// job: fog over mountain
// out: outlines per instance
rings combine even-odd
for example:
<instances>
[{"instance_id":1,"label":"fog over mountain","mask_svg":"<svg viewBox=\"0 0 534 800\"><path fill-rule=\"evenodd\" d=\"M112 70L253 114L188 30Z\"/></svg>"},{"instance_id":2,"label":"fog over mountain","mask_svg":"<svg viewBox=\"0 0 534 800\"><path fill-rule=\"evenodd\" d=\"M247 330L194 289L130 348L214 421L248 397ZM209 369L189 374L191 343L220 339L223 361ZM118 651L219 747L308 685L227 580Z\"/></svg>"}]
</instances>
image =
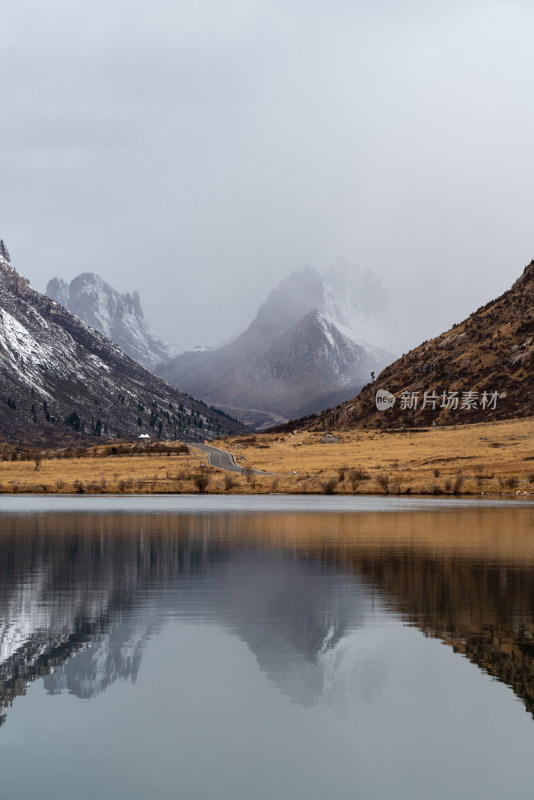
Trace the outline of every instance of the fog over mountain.
<instances>
[{"instance_id":1,"label":"fog over mountain","mask_svg":"<svg viewBox=\"0 0 534 800\"><path fill-rule=\"evenodd\" d=\"M18 270L41 292L53 274L69 282L82 272L98 272L121 294L137 287L147 317L170 342L175 340L177 313L187 337L178 346L213 345L239 334L250 322L250 313L287 274L309 264L320 270L341 253L379 275L395 300L392 309L400 353L441 332L505 290L510 284L509 265L528 264L533 256L532 217L534 110L531 101L533 5L522 0L467 0L433 4L419 0L303 2L296 0L221 4L211 0L140 3L112 0L67 4L60 0L3 2L0 32L0 100L1 234L17 257Z\"/></svg>"},{"instance_id":2,"label":"fog over mountain","mask_svg":"<svg viewBox=\"0 0 534 800\"><path fill-rule=\"evenodd\" d=\"M248 328L232 341L218 348L184 353L156 367L157 373L174 385L260 429L289 418L295 418L332 407L356 394L372 377L394 359L392 351L395 338L388 315L389 310L388 293L369 271L363 272L352 266L344 259L340 259L322 274L309 267L292 273L271 292Z\"/></svg>"}]
</instances>

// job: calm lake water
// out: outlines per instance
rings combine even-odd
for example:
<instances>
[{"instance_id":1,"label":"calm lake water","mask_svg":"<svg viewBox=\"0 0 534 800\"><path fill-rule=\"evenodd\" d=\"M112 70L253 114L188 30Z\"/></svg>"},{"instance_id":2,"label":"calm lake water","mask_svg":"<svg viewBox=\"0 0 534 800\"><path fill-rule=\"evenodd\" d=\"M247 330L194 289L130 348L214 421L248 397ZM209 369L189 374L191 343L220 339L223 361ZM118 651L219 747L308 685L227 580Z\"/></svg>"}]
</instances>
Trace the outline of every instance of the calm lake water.
<instances>
[{"instance_id":1,"label":"calm lake water","mask_svg":"<svg viewBox=\"0 0 534 800\"><path fill-rule=\"evenodd\" d=\"M206 800L397 799L492 798L532 799L534 791L534 505L513 502L376 498L199 497L0 498L0 798L10 800L162 799Z\"/></svg>"}]
</instances>

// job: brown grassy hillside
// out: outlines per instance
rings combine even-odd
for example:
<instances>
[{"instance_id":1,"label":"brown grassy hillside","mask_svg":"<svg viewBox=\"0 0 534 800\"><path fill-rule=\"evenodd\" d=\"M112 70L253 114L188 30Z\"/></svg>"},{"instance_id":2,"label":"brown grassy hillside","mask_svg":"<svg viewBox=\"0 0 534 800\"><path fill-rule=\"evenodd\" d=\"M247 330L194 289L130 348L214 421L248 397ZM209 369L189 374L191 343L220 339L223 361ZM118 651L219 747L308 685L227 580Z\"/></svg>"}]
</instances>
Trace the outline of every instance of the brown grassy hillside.
<instances>
[{"instance_id":1,"label":"brown grassy hillside","mask_svg":"<svg viewBox=\"0 0 534 800\"><path fill-rule=\"evenodd\" d=\"M534 411L534 260L509 290L497 299L480 308L467 319L441 335L422 344L387 367L373 383L367 385L356 398L306 422L306 427L313 429L352 427L396 427L458 424L530 416ZM396 396L395 406L385 411L377 411L375 403L376 392L380 389L387 390ZM476 404L470 408L464 406L468 391ZM403 392L406 398L416 396L418 404L401 402ZM494 408L491 399L491 394L500 393ZM425 392L427 392L427 405L423 409ZM429 397L437 398L435 404L428 401ZM458 407L454 398L453 392L457 392ZM301 420L295 426L304 427Z\"/></svg>"}]
</instances>

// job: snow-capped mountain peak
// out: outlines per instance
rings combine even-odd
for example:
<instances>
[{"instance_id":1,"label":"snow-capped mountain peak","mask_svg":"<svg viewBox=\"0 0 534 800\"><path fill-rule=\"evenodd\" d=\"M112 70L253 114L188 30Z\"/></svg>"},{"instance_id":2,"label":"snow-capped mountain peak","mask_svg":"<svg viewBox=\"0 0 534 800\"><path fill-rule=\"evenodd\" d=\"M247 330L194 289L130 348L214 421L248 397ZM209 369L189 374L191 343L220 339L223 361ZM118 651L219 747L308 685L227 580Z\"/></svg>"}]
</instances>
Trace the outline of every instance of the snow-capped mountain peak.
<instances>
[{"instance_id":1,"label":"snow-capped mountain peak","mask_svg":"<svg viewBox=\"0 0 534 800\"><path fill-rule=\"evenodd\" d=\"M308 266L292 273L271 292L247 330L227 345L208 352L185 353L158 368L160 374L175 385L248 421L259 428L284 418L299 417L337 404L345 398L354 396L371 378L373 372L378 374L394 357L387 333L387 296L380 284L370 273L351 268L346 261L338 261L323 274Z\"/></svg>"},{"instance_id":2,"label":"snow-capped mountain peak","mask_svg":"<svg viewBox=\"0 0 534 800\"><path fill-rule=\"evenodd\" d=\"M53 278L47 285L46 294L65 307L85 322L119 345L123 351L139 363L152 369L157 363L167 360L177 354L178 350L153 333L144 316L138 292L120 294L99 275L92 273L81 273L70 284L59 278Z\"/></svg>"},{"instance_id":3,"label":"snow-capped mountain peak","mask_svg":"<svg viewBox=\"0 0 534 800\"><path fill-rule=\"evenodd\" d=\"M4 244L0 264L0 378L3 386L0 408L0 424L3 440L17 443L56 442L83 436L136 437L148 427L159 438L176 438L178 434L196 439L220 434L228 426L243 432L243 426L209 409L160 380L126 355L117 345L55 301L33 290L27 279L20 275L7 260ZM137 304L132 297L133 310Z\"/></svg>"},{"instance_id":4,"label":"snow-capped mountain peak","mask_svg":"<svg viewBox=\"0 0 534 800\"><path fill-rule=\"evenodd\" d=\"M388 298L386 290L369 270L363 271L349 262L345 257L340 257L322 273L308 266L292 273L275 288L260 308L251 328L256 329L263 334L279 332L290 327L298 320L314 309L348 337L362 344L367 343L384 350L391 350L393 339L387 320Z\"/></svg>"}]
</instances>

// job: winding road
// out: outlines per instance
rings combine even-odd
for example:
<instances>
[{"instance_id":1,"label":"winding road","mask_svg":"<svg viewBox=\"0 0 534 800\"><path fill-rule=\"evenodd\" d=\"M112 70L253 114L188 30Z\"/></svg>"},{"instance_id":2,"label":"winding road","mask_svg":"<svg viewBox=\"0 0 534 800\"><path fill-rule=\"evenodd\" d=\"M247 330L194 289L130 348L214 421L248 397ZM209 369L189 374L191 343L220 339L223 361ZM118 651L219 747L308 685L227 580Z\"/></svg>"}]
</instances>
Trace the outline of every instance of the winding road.
<instances>
[{"instance_id":1,"label":"winding road","mask_svg":"<svg viewBox=\"0 0 534 800\"><path fill-rule=\"evenodd\" d=\"M244 468L236 464L233 454L221 449L202 443L188 443L188 446L195 448L208 454L208 463L214 467L233 472L242 473ZM250 474L261 476L273 476L276 474L253 469Z\"/></svg>"}]
</instances>

